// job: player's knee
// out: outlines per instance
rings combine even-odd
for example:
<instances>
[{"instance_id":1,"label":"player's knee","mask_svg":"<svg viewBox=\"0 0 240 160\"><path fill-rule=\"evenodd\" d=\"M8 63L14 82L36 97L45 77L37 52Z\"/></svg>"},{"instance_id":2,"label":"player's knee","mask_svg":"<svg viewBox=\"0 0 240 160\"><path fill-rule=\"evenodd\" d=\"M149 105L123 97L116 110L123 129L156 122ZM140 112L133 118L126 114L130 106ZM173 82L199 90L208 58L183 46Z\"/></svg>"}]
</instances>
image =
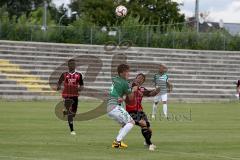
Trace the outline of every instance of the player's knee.
<instances>
[{"instance_id":1,"label":"player's knee","mask_svg":"<svg viewBox=\"0 0 240 160\"><path fill-rule=\"evenodd\" d=\"M132 120L127 123L130 123L134 125L136 124L134 120ZM125 125L122 125L123 128L126 124L123 124Z\"/></svg>"},{"instance_id":2,"label":"player's knee","mask_svg":"<svg viewBox=\"0 0 240 160\"><path fill-rule=\"evenodd\" d=\"M72 124L73 124L73 117L72 116L68 116L68 122Z\"/></svg>"},{"instance_id":3,"label":"player's knee","mask_svg":"<svg viewBox=\"0 0 240 160\"><path fill-rule=\"evenodd\" d=\"M163 104L167 104L167 101L163 101Z\"/></svg>"},{"instance_id":4,"label":"player's knee","mask_svg":"<svg viewBox=\"0 0 240 160\"><path fill-rule=\"evenodd\" d=\"M142 128L147 127L147 124L145 120L141 120L140 119L139 124Z\"/></svg>"},{"instance_id":5,"label":"player's knee","mask_svg":"<svg viewBox=\"0 0 240 160\"><path fill-rule=\"evenodd\" d=\"M132 120L128 123L133 123L131 124L135 125L135 121L133 120Z\"/></svg>"},{"instance_id":6,"label":"player's knee","mask_svg":"<svg viewBox=\"0 0 240 160\"><path fill-rule=\"evenodd\" d=\"M148 128L149 132L152 134L152 129L150 128Z\"/></svg>"}]
</instances>

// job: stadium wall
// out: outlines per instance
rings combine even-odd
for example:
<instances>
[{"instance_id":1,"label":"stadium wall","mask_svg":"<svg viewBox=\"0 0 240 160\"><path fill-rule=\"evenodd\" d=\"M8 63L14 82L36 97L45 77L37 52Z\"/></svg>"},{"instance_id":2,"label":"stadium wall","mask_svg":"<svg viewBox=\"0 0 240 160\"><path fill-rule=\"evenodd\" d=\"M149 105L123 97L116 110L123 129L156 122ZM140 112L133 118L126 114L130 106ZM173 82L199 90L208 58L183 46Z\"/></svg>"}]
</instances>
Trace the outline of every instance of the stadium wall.
<instances>
[{"instance_id":1,"label":"stadium wall","mask_svg":"<svg viewBox=\"0 0 240 160\"><path fill-rule=\"evenodd\" d=\"M226 101L235 100L235 87L234 82L240 78L240 51L236 52L224 51L210 51L188 50L165 49L129 47L123 46L110 47L93 45L81 45L69 44L30 42L6 41L0 40L0 98L5 99L59 99L61 94L53 90L58 78L62 72L67 71L66 61L71 58L77 59L78 65L77 70L84 75L85 89L82 94L81 98L87 99L98 98L102 99L101 95L105 94L111 85L111 77L116 74L116 66L121 63L128 63L131 67L131 78L135 77L136 73L142 72L147 75L147 79L145 86L149 88L153 88L152 77L157 72L159 64L166 64L168 67L169 80L174 84L174 89L170 96L170 101Z\"/></svg>"}]
</instances>

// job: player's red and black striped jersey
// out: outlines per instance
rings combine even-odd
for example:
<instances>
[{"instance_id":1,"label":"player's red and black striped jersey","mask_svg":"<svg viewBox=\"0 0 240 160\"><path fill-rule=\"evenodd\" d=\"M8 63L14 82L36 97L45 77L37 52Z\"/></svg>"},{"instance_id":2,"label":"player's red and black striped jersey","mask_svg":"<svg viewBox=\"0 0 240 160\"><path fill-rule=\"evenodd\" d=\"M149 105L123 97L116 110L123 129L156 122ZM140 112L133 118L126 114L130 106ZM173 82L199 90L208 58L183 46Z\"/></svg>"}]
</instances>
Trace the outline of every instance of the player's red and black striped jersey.
<instances>
[{"instance_id":1,"label":"player's red and black striped jersey","mask_svg":"<svg viewBox=\"0 0 240 160\"><path fill-rule=\"evenodd\" d=\"M60 78L64 83L64 88L62 92L62 96L63 98L70 97L74 97L79 96L78 87L84 85L83 80L82 74L78 72L71 73L67 72L66 72L62 74Z\"/></svg>"},{"instance_id":2,"label":"player's red and black striped jersey","mask_svg":"<svg viewBox=\"0 0 240 160\"><path fill-rule=\"evenodd\" d=\"M138 91L134 92L134 98L132 99L130 99L127 95L126 99L125 104L126 102L126 109L128 112L137 111L142 111L143 109L142 102L143 94L146 89L144 87L140 87L139 86Z\"/></svg>"}]
</instances>

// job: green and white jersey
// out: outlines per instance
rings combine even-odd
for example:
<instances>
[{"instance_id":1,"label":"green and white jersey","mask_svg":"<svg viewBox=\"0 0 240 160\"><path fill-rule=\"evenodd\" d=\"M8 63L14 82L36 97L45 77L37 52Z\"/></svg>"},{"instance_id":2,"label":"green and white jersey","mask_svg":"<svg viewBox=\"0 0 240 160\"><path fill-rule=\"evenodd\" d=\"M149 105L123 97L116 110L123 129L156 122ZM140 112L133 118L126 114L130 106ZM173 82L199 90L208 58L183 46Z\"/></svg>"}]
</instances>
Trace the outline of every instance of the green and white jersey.
<instances>
[{"instance_id":1,"label":"green and white jersey","mask_svg":"<svg viewBox=\"0 0 240 160\"><path fill-rule=\"evenodd\" d=\"M153 81L155 85L155 87L160 87L160 94L166 94L168 90L167 85L168 80L168 76L165 72L164 74L155 74L153 80Z\"/></svg>"},{"instance_id":2,"label":"green and white jersey","mask_svg":"<svg viewBox=\"0 0 240 160\"><path fill-rule=\"evenodd\" d=\"M130 89L128 81L118 76L117 76L113 78L112 79L112 85L109 91L108 107L109 106L117 106L118 104L118 98L122 98L124 95L132 93L131 92L131 87Z\"/></svg>"}]
</instances>

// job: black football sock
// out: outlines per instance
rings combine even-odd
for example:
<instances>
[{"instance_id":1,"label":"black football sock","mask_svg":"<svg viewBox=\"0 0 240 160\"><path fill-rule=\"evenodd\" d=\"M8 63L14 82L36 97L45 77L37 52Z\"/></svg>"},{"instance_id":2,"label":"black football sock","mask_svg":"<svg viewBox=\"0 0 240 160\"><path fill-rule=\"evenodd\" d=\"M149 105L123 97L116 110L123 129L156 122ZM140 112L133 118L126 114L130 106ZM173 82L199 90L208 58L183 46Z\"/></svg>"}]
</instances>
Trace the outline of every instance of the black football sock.
<instances>
[{"instance_id":1,"label":"black football sock","mask_svg":"<svg viewBox=\"0 0 240 160\"><path fill-rule=\"evenodd\" d=\"M71 132L74 131L73 126L73 122L68 122L70 129Z\"/></svg>"},{"instance_id":2,"label":"black football sock","mask_svg":"<svg viewBox=\"0 0 240 160\"><path fill-rule=\"evenodd\" d=\"M150 145L152 144L151 140L152 132L147 128L142 128L141 132L142 130L142 135L143 135L147 144Z\"/></svg>"},{"instance_id":3,"label":"black football sock","mask_svg":"<svg viewBox=\"0 0 240 160\"><path fill-rule=\"evenodd\" d=\"M68 115L68 122L70 129L71 132L74 131L73 126L73 116L72 115Z\"/></svg>"}]
</instances>

